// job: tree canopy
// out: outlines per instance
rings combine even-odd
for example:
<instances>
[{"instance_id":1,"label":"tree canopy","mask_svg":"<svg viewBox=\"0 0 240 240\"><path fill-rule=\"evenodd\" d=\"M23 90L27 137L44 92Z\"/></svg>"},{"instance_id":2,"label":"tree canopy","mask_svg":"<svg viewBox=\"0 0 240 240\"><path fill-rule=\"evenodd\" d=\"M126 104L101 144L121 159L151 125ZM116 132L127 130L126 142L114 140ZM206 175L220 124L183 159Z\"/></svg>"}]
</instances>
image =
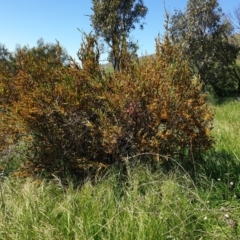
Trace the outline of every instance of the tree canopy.
<instances>
[{"instance_id":1,"label":"tree canopy","mask_svg":"<svg viewBox=\"0 0 240 240\"><path fill-rule=\"evenodd\" d=\"M189 0L186 7L185 11L176 10L174 14L171 16L167 30L172 40L176 43L180 44L185 56L189 60L193 74L199 75L205 85L205 87L210 85L215 93L219 95L223 94L228 89L232 89L234 84L230 76L231 74L231 70L236 63L236 59L239 51L237 47L229 42L229 37L233 32L233 28L229 21L225 18L217 0Z\"/></svg>"},{"instance_id":2,"label":"tree canopy","mask_svg":"<svg viewBox=\"0 0 240 240\"><path fill-rule=\"evenodd\" d=\"M144 23L140 21L147 15L148 9L144 4L143 0L92 0L93 8L92 6L93 14L91 17L92 26L97 36L101 36L111 49L110 53L113 64L114 70L120 70L120 63L122 55L123 50L132 46L135 47L135 45L128 40L130 32L136 28L136 24L140 24L140 28L143 29Z\"/></svg>"}]
</instances>

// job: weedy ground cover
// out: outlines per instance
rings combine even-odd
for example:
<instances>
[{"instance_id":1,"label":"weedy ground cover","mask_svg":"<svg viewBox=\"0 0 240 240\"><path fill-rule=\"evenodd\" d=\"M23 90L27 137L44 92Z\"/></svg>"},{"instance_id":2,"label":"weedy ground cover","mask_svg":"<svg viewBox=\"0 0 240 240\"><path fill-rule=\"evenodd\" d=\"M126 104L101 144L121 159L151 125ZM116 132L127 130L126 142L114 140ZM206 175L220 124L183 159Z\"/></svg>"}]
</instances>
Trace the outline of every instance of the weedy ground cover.
<instances>
[{"instance_id":1,"label":"weedy ground cover","mask_svg":"<svg viewBox=\"0 0 240 240\"><path fill-rule=\"evenodd\" d=\"M214 105L216 113L213 134L215 141L215 148L205 156L205 164L201 167L197 166L194 180L179 164L174 171L165 173L160 165L153 170L149 167L136 164L134 168L129 168L128 180L124 182L119 181L119 172L113 170L105 176L97 179L95 184L88 180L81 188L76 188L70 180L64 183L56 177L50 182L29 178L25 179L12 177L2 178L0 186L1 193L0 198L0 239L59 239L128 239L227 239L239 239L240 231L239 223L240 209L240 189L239 185L240 151L238 147L240 143L240 104L236 100Z\"/></svg>"}]
</instances>

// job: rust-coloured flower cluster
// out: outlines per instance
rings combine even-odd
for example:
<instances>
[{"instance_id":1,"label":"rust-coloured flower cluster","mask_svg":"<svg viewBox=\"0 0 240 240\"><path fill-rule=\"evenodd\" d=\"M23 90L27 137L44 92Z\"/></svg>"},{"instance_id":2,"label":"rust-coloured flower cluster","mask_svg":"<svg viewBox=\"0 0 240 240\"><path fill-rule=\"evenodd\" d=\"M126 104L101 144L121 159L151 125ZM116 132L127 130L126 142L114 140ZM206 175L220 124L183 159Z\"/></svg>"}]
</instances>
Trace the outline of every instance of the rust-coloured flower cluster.
<instances>
[{"instance_id":1,"label":"rust-coloured flower cluster","mask_svg":"<svg viewBox=\"0 0 240 240\"><path fill-rule=\"evenodd\" d=\"M52 173L61 173L65 171L80 173L85 169L95 169L118 162L122 162L125 157L143 153L156 154L173 157L179 161L187 161L198 160L204 151L210 148L212 144L210 133L213 117L213 113L206 103L206 96L201 90L201 85L197 77L192 78L187 62L183 61L181 53L177 47L172 45L167 36L163 42L156 40L156 55L145 59L139 62L131 58L127 51L122 60L121 70L113 73L106 73L100 69L95 51L95 41L89 37L79 53L84 61L81 67L73 61L69 66L64 66L60 59L61 49L59 48L59 57L38 58L33 56L27 51L19 50L15 72L0 71L0 108L1 120L0 131L1 151L8 147L7 139L11 138L15 143L21 138L31 143L31 158L26 161L26 169L31 169L31 174L46 171Z\"/></svg>"}]
</instances>

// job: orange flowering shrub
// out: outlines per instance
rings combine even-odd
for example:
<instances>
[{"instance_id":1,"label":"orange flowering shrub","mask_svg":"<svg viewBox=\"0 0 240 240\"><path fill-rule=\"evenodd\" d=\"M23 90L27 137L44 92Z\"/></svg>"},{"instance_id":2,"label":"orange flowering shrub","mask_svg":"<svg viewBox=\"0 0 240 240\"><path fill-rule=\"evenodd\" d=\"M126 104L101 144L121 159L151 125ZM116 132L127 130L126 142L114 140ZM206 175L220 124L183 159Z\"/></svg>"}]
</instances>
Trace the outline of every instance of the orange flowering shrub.
<instances>
[{"instance_id":1,"label":"orange flowering shrub","mask_svg":"<svg viewBox=\"0 0 240 240\"><path fill-rule=\"evenodd\" d=\"M158 39L156 46L156 56L147 60L139 65L130 64L121 72L116 72L113 76L111 86L106 94L113 113L112 120L113 123L110 128L108 121L102 121L102 125L106 135L103 147L110 152L119 153L123 156L147 152L150 153L168 156L175 157L180 161L187 161L200 158L203 152L211 147L212 143L210 133L213 117L213 113L206 103L206 95L201 92L201 86L200 81L196 78L192 79L188 65L183 59L180 51L176 46L172 46L168 38L167 36L162 44Z\"/></svg>"},{"instance_id":2,"label":"orange flowering shrub","mask_svg":"<svg viewBox=\"0 0 240 240\"><path fill-rule=\"evenodd\" d=\"M28 135L32 142L32 155L26 166L39 172L43 169L51 173L62 173L66 171L81 173L83 169L98 168L117 162L121 162L125 157L141 153L150 153L174 157L181 161L197 160L203 152L211 147L212 143L210 132L213 114L206 103L206 97L201 91L201 85L197 78L192 79L187 63L183 59L179 50L176 46L172 46L167 36L162 44L157 40L156 49L156 56L138 64L133 61L127 52L121 62L123 71L106 74L100 70L98 63L98 55L94 50L97 43L89 35L79 52L84 60L81 68L74 62L69 66L62 66L60 58L33 59L31 54L23 53L17 61L19 68L16 75L8 76L9 86L1 76L2 94L3 98L7 92L13 91L14 95L9 101L3 101L1 107L6 109L13 116L12 121L21 126L17 131ZM9 116L2 112L2 118L6 120ZM0 130L4 134L3 124ZM12 130L13 136L17 133ZM61 54L61 48L57 56Z\"/></svg>"}]
</instances>

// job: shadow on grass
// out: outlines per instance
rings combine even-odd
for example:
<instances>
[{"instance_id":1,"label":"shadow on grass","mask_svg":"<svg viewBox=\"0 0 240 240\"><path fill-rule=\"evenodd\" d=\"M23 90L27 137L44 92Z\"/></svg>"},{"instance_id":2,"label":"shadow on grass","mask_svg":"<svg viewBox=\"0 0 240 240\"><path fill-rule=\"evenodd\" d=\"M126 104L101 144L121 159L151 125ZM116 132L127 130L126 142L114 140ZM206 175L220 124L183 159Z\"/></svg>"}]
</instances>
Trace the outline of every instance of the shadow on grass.
<instances>
[{"instance_id":1,"label":"shadow on grass","mask_svg":"<svg viewBox=\"0 0 240 240\"><path fill-rule=\"evenodd\" d=\"M232 154L224 150L220 151L212 150L205 154L202 160L198 159L195 163L188 161L185 162L180 159L175 159L169 158L167 162L157 163L150 164L151 171L154 173L160 170L162 173L167 175L170 173L179 173L183 175L188 175L192 179L196 186L203 188L205 187L208 188L212 181L216 183L217 182L223 186L231 190L232 196L235 195L240 200L240 162L238 158Z\"/></svg>"},{"instance_id":2,"label":"shadow on grass","mask_svg":"<svg viewBox=\"0 0 240 240\"><path fill-rule=\"evenodd\" d=\"M218 151L212 150L205 156L204 160L204 164L200 165L199 168L200 173L204 173L208 178L216 179L214 180L220 179L225 182L238 182L240 179L240 162L234 155L227 152L223 150L222 151Z\"/></svg>"},{"instance_id":3,"label":"shadow on grass","mask_svg":"<svg viewBox=\"0 0 240 240\"><path fill-rule=\"evenodd\" d=\"M196 177L195 181L197 185L202 185L201 178L203 176L205 177L208 183L214 182L216 187L217 186L222 189L222 194L227 191L226 195L228 199L235 198L240 199L240 162L238 158L231 154L225 151L217 151L213 150L206 155L205 155L203 164L198 164L197 169Z\"/></svg>"},{"instance_id":4,"label":"shadow on grass","mask_svg":"<svg viewBox=\"0 0 240 240\"><path fill-rule=\"evenodd\" d=\"M210 103L215 106L220 106L224 104L228 104L228 103L236 101L240 103L239 96L238 98L237 94L232 94L231 96L225 97L211 97L211 95L208 99L209 103Z\"/></svg>"}]
</instances>

